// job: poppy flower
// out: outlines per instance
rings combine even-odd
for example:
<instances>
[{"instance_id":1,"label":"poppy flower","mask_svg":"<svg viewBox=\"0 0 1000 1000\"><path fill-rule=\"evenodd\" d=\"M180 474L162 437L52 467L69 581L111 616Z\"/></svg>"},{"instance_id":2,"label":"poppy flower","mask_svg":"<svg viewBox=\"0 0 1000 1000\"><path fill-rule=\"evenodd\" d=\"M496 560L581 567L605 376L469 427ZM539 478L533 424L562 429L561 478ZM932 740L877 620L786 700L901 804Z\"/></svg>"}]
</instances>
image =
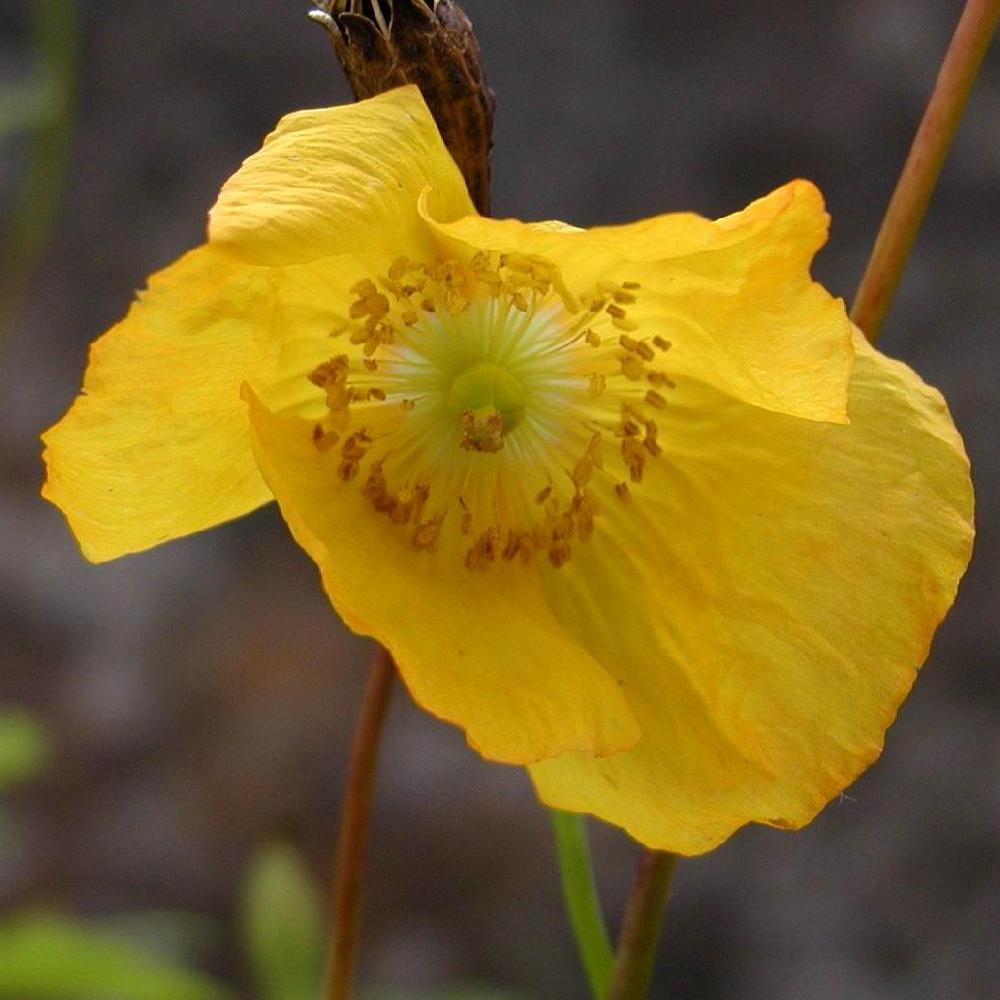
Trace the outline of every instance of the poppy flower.
<instances>
[{"instance_id":1,"label":"poppy flower","mask_svg":"<svg viewBox=\"0 0 1000 1000\"><path fill-rule=\"evenodd\" d=\"M357 104L290 114L224 186L209 218L207 242L151 278L126 317L93 345L82 394L46 436L47 497L63 510L88 559L104 561L218 524L275 499L296 540L316 562L332 604L349 627L386 645L417 703L464 730L472 747L491 760L527 766L541 799L556 807L596 814L652 847L688 854L707 851L748 821L799 828L872 762L955 593L970 554L972 497L967 458L943 400L908 368L872 349L808 269L829 228L821 196L809 182L795 181L717 222L684 213L596 229L480 218L418 92L409 86Z\"/></svg>"}]
</instances>

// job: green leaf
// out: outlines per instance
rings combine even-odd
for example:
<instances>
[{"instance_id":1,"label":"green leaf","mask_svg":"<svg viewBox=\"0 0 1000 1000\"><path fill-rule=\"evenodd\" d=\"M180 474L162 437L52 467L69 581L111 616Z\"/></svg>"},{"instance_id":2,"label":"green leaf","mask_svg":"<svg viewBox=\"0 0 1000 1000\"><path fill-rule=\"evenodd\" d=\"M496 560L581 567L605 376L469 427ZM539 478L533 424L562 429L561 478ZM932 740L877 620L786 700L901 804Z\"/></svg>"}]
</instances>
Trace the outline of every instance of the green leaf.
<instances>
[{"instance_id":1,"label":"green leaf","mask_svg":"<svg viewBox=\"0 0 1000 1000\"><path fill-rule=\"evenodd\" d=\"M50 751L49 742L44 729L29 713L19 708L0 709L0 790L34 778L47 763Z\"/></svg>"},{"instance_id":2,"label":"green leaf","mask_svg":"<svg viewBox=\"0 0 1000 1000\"><path fill-rule=\"evenodd\" d=\"M83 923L52 915L29 914L0 923L0 997L15 1000L181 1000L234 1000L234 994L221 984L202 974L173 965L148 953L140 947L105 932L95 931Z\"/></svg>"},{"instance_id":3,"label":"green leaf","mask_svg":"<svg viewBox=\"0 0 1000 1000\"><path fill-rule=\"evenodd\" d=\"M0 88L0 142L17 133L46 126L60 109L63 98L58 83L49 76L39 73L20 81L7 83Z\"/></svg>"},{"instance_id":4,"label":"green leaf","mask_svg":"<svg viewBox=\"0 0 1000 1000\"><path fill-rule=\"evenodd\" d=\"M262 1000L316 1000L320 993L325 945L323 910L321 898L301 857L290 846L277 844L262 848L251 861L244 884L242 915L245 944Z\"/></svg>"}]
</instances>

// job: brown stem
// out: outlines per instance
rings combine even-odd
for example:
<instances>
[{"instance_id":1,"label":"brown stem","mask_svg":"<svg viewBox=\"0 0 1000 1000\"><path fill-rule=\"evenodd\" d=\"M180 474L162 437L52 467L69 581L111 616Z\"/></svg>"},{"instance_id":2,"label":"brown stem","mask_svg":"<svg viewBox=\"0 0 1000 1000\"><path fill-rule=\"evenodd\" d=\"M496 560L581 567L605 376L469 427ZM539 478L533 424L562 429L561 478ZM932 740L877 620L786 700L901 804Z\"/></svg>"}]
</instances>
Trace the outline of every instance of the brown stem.
<instances>
[{"instance_id":1,"label":"brown stem","mask_svg":"<svg viewBox=\"0 0 1000 1000\"><path fill-rule=\"evenodd\" d=\"M970 92L1000 17L1000 0L968 0L938 75L937 82L884 218L870 259L852 307L851 317L872 343L876 341L893 299Z\"/></svg>"},{"instance_id":2,"label":"brown stem","mask_svg":"<svg viewBox=\"0 0 1000 1000\"><path fill-rule=\"evenodd\" d=\"M627 907L617 950L608 1000L643 1000L647 996L654 966L666 902L677 860L677 855L648 849L642 855Z\"/></svg>"},{"instance_id":3,"label":"brown stem","mask_svg":"<svg viewBox=\"0 0 1000 1000\"><path fill-rule=\"evenodd\" d=\"M393 687L395 668L389 653L380 646L376 651L352 750L342 811L333 898L333 935L329 952L323 1000L349 1000L356 961L365 858L375 774L380 739Z\"/></svg>"}]
</instances>

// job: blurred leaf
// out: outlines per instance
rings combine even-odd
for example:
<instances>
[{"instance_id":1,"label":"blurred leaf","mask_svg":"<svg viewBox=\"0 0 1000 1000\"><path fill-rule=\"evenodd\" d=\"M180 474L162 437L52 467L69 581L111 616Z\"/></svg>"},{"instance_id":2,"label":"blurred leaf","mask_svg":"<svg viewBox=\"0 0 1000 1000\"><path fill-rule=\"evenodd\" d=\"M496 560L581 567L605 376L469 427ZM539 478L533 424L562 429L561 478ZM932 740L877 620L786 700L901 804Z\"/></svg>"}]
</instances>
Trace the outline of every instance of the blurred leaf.
<instances>
[{"instance_id":1,"label":"blurred leaf","mask_svg":"<svg viewBox=\"0 0 1000 1000\"><path fill-rule=\"evenodd\" d=\"M0 924L0 997L21 1000L159 1000L233 1000L234 994L222 985L202 974L166 963L131 943L62 917L36 914L19 917Z\"/></svg>"},{"instance_id":2,"label":"blurred leaf","mask_svg":"<svg viewBox=\"0 0 1000 1000\"><path fill-rule=\"evenodd\" d=\"M29 714L20 708L0 709L0 790L35 777L43 768L49 756L49 743L44 728Z\"/></svg>"},{"instance_id":3,"label":"blurred leaf","mask_svg":"<svg viewBox=\"0 0 1000 1000\"><path fill-rule=\"evenodd\" d=\"M21 81L6 83L0 90L0 143L14 134L44 126L60 111L64 98L57 82L47 75L37 74Z\"/></svg>"},{"instance_id":4,"label":"blurred leaf","mask_svg":"<svg viewBox=\"0 0 1000 1000\"><path fill-rule=\"evenodd\" d=\"M530 1000L526 995L488 986L470 985L458 986L436 991L410 991L391 988L376 989L366 994L366 1000Z\"/></svg>"},{"instance_id":5,"label":"blurred leaf","mask_svg":"<svg viewBox=\"0 0 1000 1000\"><path fill-rule=\"evenodd\" d=\"M242 914L244 936L257 987L263 1000L316 1000L320 993L325 945L323 908L320 896L301 857L288 845L274 845L262 848L251 861L245 880Z\"/></svg>"}]
</instances>

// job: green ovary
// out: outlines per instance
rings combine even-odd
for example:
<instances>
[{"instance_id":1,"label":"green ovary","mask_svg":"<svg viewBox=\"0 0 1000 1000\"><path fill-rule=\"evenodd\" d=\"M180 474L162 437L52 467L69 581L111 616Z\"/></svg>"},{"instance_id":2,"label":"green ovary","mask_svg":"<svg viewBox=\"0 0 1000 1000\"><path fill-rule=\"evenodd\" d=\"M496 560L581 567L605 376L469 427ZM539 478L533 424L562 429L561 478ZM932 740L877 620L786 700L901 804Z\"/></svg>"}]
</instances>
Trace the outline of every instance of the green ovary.
<instances>
[{"instance_id":1,"label":"green ovary","mask_svg":"<svg viewBox=\"0 0 1000 1000\"><path fill-rule=\"evenodd\" d=\"M469 412L478 414L495 409L502 419L502 432L505 436L523 420L527 396L523 386L510 372L492 363L484 362L473 365L456 377L451 386L448 397L449 407L457 417Z\"/></svg>"}]
</instances>

